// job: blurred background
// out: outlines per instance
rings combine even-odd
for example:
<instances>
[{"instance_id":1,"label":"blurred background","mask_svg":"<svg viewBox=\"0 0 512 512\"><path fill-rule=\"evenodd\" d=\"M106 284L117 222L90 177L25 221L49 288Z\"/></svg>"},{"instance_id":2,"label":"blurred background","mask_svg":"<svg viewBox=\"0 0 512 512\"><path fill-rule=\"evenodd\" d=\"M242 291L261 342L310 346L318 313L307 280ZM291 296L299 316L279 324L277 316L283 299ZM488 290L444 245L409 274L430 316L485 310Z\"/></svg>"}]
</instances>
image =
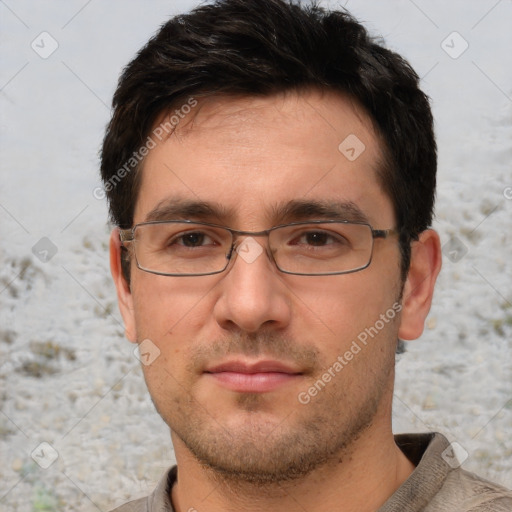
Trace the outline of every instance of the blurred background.
<instances>
[{"instance_id":1,"label":"blurred background","mask_svg":"<svg viewBox=\"0 0 512 512\"><path fill-rule=\"evenodd\" d=\"M98 154L120 70L168 17L199 5L197 1L88 0L33 2L26 0L0 0L0 240L0 509L8 511L105 511L127 500L147 494L174 459L169 433L150 401L132 345L126 341L108 266L107 203L92 192L100 185ZM329 8L344 7L412 63L433 103L439 149L439 180L435 227L442 237L444 264L423 337L406 345L406 351L398 359L394 417L394 432L442 431L456 446L464 468L512 488L512 69L510 65L512 4L509 0L386 0L350 0L346 2L319 2Z\"/></svg>"}]
</instances>

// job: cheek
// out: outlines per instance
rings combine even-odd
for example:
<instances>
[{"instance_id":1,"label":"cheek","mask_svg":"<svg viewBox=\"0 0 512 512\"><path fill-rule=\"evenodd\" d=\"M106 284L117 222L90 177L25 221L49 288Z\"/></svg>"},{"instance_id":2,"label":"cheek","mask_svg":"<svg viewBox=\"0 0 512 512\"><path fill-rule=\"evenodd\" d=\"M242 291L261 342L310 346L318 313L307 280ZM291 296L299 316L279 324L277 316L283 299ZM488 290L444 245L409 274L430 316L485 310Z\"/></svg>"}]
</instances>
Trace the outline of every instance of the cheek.
<instances>
[{"instance_id":1,"label":"cheek","mask_svg":"<svg viewBox=\"0 0 512 512\"><path fill-rule=\"evenodd\" d=\"M315 279L315 283L296 280L294 284L294 292L299 299L298 304L302 304L302 312L297 319L301 318L306 332L316 323L323 327L327 335L333 338L335 343L341 335L343 339L356 336L365 328L373 325L388 309L392 307L398 295L397 283L399 271L386 274L370 267L360 272Z\"/></svg>"},{"instance_id":2,"label":"cheek","mask_svg":"<svg viewBox=\"0 0 512 512\"><path fill-rule=\"evenodd\" d=\"M176 278L165 276L160 276L144 273L144 275L139 274L132 284L132 291L134 302L136 325L138 336L147 336L151 333L158 339L182 331L193 330L193 326L205 320L205 307L208 302L208 292L212 287L212 283L207 283L205 279L183 278Z\"/></svg>"},{"instance_id":3,"label":"cheek","mask_svg":"<svg viewBox=\"0 0 512 512\"><path fill-rule=\"evenodd\" d=\"M338 374L344 376L336 380L343 386L348 386L350 382L363 382L366 378L372 380L371 375L384 365L393 364L395 345L398 329L398 315L393 306L397 298L396 287L392 279L381 274L380 278L373 272L363 272L336 276L337 283L325 282L317 286L314 294L307 295L306 288L296 294L302 297L306 306L297 317L301 319L296 332L301 333L318 334L308 341L314 344L321 355L321 363L324 368L331 368L341 355L343 370Z\"/></svg>"},{"instance_id":4,"label":"cheek","mask_svg":"<svg viewBox=\"0 0 512 512\"><path fill-rule=\"evenodd\" d=\"M206 279L200 280L183 279L147 274L147 276L139 276L132 289L134 297L136 332L138 341L149 339L156 346L159 356L150 366L143 366L146 381L152 395L158 397L163 393L168 396L169 387L173 388L178 381L183 385L192 377L187 367L193 347L204 341L205 325L211 320L213 307L212 289L216 284Z\"/></svg>"}]
</instances>

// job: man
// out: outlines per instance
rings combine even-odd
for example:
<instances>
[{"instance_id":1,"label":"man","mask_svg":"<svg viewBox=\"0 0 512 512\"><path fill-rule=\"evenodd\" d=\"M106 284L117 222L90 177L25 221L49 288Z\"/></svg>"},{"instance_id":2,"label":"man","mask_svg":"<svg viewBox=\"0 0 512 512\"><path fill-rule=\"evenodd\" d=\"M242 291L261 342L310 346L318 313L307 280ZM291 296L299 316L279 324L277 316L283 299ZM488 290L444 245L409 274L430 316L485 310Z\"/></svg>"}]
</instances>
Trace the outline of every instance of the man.
<instances>
[{"instance_id":1,"label":"man","mask_svg":"<svg viewBox=\"0 0 512 512\"><path fill-rule=\"evenodd\" d=\"M118 511L374 511L458 511L511 510L512 493L448 463L449 443L441 434L392 436L391 411L397 341L420 337L441 263L439 236L430 228L435 194L436 148L428 99L418 88L418 76L402 58L378 45L350 15L276 0L224 0L170 20L125 69L114 97L114 111L102 150L102 174L115 228L111 238L111 266L128 339L139 344L145 378L156 408L170 428L177 461L150 496L119 507Z\"/></svg>"}]
</instances>

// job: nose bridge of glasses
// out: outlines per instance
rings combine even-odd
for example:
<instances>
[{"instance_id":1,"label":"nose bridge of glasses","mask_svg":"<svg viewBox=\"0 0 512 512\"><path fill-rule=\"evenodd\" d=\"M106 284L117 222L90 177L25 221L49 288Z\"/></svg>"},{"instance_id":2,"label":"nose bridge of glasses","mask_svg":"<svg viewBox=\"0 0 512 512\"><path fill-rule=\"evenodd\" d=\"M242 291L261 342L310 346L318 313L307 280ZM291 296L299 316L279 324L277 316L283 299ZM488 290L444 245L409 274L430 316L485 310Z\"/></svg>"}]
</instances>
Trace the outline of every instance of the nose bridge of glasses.
<instances>
[{"instance_id":1,"label":"nose bridge of glasses","mask_svg":"<svg viewBox=\"0 0 512 512\"><path fill-rule=\"evenodd\" d=\"M269 245L268 238L272 230L256 231L248 231L234 230L230 229L231 237L231 246L227 255L227 259L231 260L235 251L246 263L252 263L264 252L266 253L268 258L273 262L272 252ZM257 241L256 238L260 238L263 237L267 237L267 240L263 244Z\"/></svg>"}]
</instances>

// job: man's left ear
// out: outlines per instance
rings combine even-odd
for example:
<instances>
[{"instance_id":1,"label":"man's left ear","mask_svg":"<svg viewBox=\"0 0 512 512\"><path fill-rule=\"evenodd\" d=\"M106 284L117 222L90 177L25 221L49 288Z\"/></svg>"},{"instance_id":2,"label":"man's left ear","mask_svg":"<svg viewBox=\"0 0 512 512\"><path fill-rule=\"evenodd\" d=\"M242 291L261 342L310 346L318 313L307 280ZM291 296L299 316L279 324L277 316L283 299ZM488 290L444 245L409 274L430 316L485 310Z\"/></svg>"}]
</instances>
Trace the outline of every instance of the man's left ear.
<instances>
[{"instance_id":1,"label":"man's left ear","mask_svg":"<svg viewBox=\"0 0 512 512\"><path fill-rule=\"evenodd\" d=\"M402 305L401 321L398 335L400 339L411 340L418 338L423 333L425 320L430 310L435 283L441 267L441 249L439 236L436 231L429 229L421 233L418 240L411 243L411 260L407 278L404 285Z\"/></svg>"}]
</instances>

